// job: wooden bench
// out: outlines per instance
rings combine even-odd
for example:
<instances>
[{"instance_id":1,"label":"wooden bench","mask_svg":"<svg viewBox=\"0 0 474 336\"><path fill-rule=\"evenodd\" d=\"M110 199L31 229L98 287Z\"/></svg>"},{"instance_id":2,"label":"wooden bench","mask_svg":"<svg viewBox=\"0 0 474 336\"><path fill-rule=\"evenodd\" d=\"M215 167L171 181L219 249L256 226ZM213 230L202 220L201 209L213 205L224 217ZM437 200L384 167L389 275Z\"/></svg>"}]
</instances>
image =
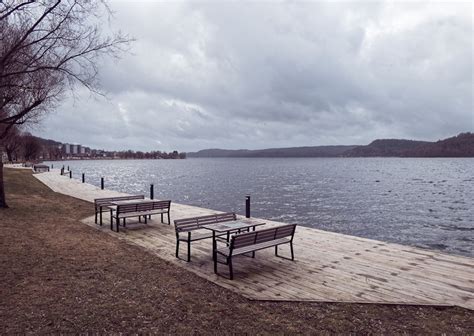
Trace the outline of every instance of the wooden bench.
<instances>
[{"instance_id":1,"label":"wooden bench","mask_svg":"<svg viewBox=\"0 0 474 336\"><path fill-rule=\"evenodd\" d=\"M123 220L124 227L126 224L126 218L138 217L140 222L143 215L146 225L147 221L147 218L157 214L161 214L161 221L163 224L163 215L167 213L168 221L168 226L170 223L170 210L171 200L167 200L157 201L150 200L149 202L138 203L124 204L117 205L115 211L112 208L110 211L110 223L112 231L113 229L113 220L116 219L116 232L119 232L120 219L124 219Z\"/></svg>"},{"instance_id":2,"label":"wooden bench","mask_svg":"<svg viewBox=\"0 0 474 336\"><path fill-rule=\"evenodd\" d=\"M235 221L237 218L235 213L223 213L219 214L216 214L182 219L174 220L176 235L176 258L179 258L179 245L180 241L187 243L187 261L189 262L191 258L191 242L204 239L212 238L213 236L212 231L205 230L209 232L197 232L191 233L194 231L203 229L202 226L207 224L211 224L230 221Z\"/></svg>"},{"instance_id":3,"label":"wooden bench","mask_svg":"<svg viewBox=\"0 0 474 336\"><path fill-rule=\"evenodd\" d=\"M214 271L217 275L217 263L225 264L229 266L230 279L233 280L233 274L232 259L234 256L252 253L252 257L254 257L256 251L272 247L275 247L275 255L282 258L294 260L293 245L293 240L296 224L291 224L255 231L232 235L229 247L225 247L218 249L214 252ZM288 258L278 255L278 246L284 244L290 244L291 258ZM221 255L225 257L225 262L218 261L218 255Z\"/></svg>"},{"instance_id":4,"label":"wooden bench","mask_svg":"<svg viewBox=\"0 0 474 336\"><path fill-rule=\"evenodd\" d=\"M37 164L32 166L34 167L33 168L34 172L49 172L50 170L49 166L47 165L41 164Z\"/></svg>"},{"instance_id":5,"label":"wooden bench","mask_svg":"<svg viewBox=\"0 0 474 336\"><path fill-rule=\"evenodd\" d=\"M121 196L104 198L100 198L94 199L95 213L95 222L97 225L98 221L98 216L100 213L100 225L102 225L102 212L103 208L106 208L113 205L113 203L111 203L115 201L132 200L143 199L146 197L143 195L133 195L129 196Z\"/></svg>"}]
</instances>

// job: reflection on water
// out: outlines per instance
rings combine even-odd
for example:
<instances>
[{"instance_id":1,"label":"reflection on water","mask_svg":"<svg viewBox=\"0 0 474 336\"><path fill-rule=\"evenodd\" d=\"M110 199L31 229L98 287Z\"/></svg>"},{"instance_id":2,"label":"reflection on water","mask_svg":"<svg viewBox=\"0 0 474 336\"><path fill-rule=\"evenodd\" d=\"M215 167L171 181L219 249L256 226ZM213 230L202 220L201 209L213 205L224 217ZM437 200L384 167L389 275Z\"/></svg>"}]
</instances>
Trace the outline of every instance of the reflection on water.
<instances>
[{"instance_id":1,"label":"reflection on water","mask_svg":"<svg viewBox=\"0 0 474 336\"><path fill-rule=\"evenodd\" d=\"M266 158L227 159L148 160L142 161L75 161L57 162L54 166L69 165L77 178L84 172L88 183L100 185L100 177L105 176L106 188L133 193L148 193L150 182L155 184L155 198L170 199L177 202L225 211L234 211L243 214L245 194L250 194L252 198L252 216L265 218L374 239L442 250L449 252L474 256L474 159L330 158L300 158L296 159Z\"/></svg>"}]
</instances>

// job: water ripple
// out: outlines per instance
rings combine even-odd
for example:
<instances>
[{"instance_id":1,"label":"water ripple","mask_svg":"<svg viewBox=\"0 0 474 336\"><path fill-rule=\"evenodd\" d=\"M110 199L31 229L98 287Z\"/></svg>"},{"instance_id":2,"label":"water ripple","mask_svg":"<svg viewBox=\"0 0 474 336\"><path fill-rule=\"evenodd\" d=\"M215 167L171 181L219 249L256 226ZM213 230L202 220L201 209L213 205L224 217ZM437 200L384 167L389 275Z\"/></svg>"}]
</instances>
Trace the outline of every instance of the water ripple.
<instances>
[{"instance_id":1,"label":"water ripple","mask_svg":"<svg viewBox=\"0 0 474 336\"><path fill-rule=\"evenodd\" d=\"M204 159L123 161L74 161L55 163L56 168L62 164L69 165L77 178L84 171L88 183L99 185L101 176L105 177L106 188L133 193L148 193L150 183L154 184L155 198L171 199L177 202L244 214L244 196L249 193L252 197L252 215L284 222L295 222L305 226L392 242L437 249L448 252L474 256L474 159L406 159L388 158L274 159L270 158L254 159Z\"/></svg>"}]
</instances>

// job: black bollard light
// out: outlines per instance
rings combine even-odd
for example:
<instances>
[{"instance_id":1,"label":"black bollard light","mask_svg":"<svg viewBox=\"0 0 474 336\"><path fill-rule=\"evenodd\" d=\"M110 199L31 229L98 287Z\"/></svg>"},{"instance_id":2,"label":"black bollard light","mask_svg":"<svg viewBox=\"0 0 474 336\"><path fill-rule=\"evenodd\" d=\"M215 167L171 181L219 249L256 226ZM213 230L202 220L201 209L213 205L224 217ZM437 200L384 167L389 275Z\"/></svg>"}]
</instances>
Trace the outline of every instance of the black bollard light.
<instances>
[{"instance_id":1,"label":"black bollard light","mask_svg":"<svg viewBox=\"0 0 474 336\"><path fill-rule=\"evenodd\" d=\"M154 199L154 185L152 184L150 184L150 199Z\"/></svg>"},{"instance_id":2,"label":"black bollard light","mask_svg":"<svg viewBox=\"0 0 474 336\"><path fill-rule=\"evenodd\" d=\"M85 183L85 173L82 173L82 183Z\"/></svg>"},{"instance_id":3,"label":"black bollard light","mask_svg":"<svg viewBox=\"0 0 474 336\"><path fill-rule=\"evenodd\" d=\"M51 169L55 168L54 167L53 163L52 165L51 163Z\"/></svg>"},{"instance_id":4,"label":"black bollard light","mask_svg":"<svg viewBox=\"0 0 474 336\"><path fill-rule=\"evenodd\" d=\"M245 208L246 218L250 218L250 195L246 195L245 204Z\"/></svg>"},{"instance_id":5,"label":"black bollard light","mask_svg":"<svg viewBox=\"0 0 474 336\"><path fill-rule=\"evenodd\" d=\"M72 171L69 171L69 176L71 180L72 178Z\"/></svg>"},{"instance_id":6,"label":"black bollard light","mask_svg":"<svg viewBox=\"0 0 474 336\"><path fill-rule=\"evenodd\" d=\"M61 174L60 172L61 176L64 174L64 168L65 167L61 168Z\"/></svg>"},{"instance_id":7,"label":"black bollard light","mask_svg":"<svg viewBox=\"0 0 474 336\"><path fill-rule=\"evenodd\" d=\"M70 169L68 165L67 168L68 172Z\"/></svg>"},{"instance_id":8,"label":"black bollard light","mask_svg":"<svg viewBox=\"0 0 474 336\"><path fill-rule=\"evenodd\" d=\"M103 191L104 187L104 177L101 177L101 188Z\"/></svg>"}]
</instances>

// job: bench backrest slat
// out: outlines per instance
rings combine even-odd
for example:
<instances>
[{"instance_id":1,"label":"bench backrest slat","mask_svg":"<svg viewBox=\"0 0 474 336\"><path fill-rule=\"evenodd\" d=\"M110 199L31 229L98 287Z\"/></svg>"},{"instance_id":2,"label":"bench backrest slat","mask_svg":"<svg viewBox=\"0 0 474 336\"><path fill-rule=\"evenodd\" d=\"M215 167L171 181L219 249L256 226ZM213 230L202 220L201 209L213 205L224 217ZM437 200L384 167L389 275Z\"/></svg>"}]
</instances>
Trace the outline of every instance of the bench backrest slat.
<instances>
[{"instance_id":1,"label":"bench backrest slat","mask_svg":"<svg viewBox=\"0 0 474 336\"><path fill-rule=\"evenodd\" d=\"M102 198L94 199L94 203L96 207L112 205L112 202L117 201L130 200L143 199L146 197L143 195L133 195L129 196L120 196L114 197Z\"/></svg>"},{"instance_id":2,"label":"bench backrest slat","mask_svg":"<svg viewBox=\"0 0 474 336\"><path fill-rule=\"evenodd\" d=\"M270 241L275 239L275 237L277 230L260 230L262 231L257 231L257 236L255 242L256 243L260 243Z\"/></svg>"},{"instance_id":3,"label":"bench backrest slat","mask_svg":"<svg viewBox=\"0 0 474 336\"><path fill-rule=\"evenodd\" d=\"M257 236L257 232L256 231L252 232L251 232L234 236L233 235L231 244L232 248L236 248L243 247L255 244L255 243Z\"/></svg>"},{"instance_id":4,"label":"bench backrest slat","mask_svg":"<svg viewBox=\"0 0 474 336\"><path fill-rule=\"evenodd\" d=\"M171 200L162 200L164 201L159 201L153 202L153 210L162 209L169 209L171 204Z\"/></svg>"},{"instance_id":5,"label":"bench backrest slat","mask_svg":"<svg viewBox=\"0 0 474 336\"><path fill-rule=\"evenodd\" d=\"M118 205L117 208L117 212L119 213L136 212L140 212L158 210L163 210L168 209L170 208L171 200L166 200L164 201L152 201L144 203L128 204Z\"/></svg>"},{"instance_id":6,"label":"bench backrest slat","mask_svg":"<svg viewBox=\"0 0 474 336\"><path fill-rule=\"evenodd\" d=\"M131 212L135 212L137 208L137 204L125 204L123 205L118 205L117 208L117 213L124 213Z\"/></svg>"},{"instance_id":7,"label":"bench backrest slat","mask_svg":"<svg viewBox=\"0 0 474 336\"><path fill-rule=\"evenodd\" d=\"M277 230L275 235L275 239L278 239L294 235L294 233L296 225L285 225L287 226L283 226L277 227Z\"/></svg>"},{"instance_id":8,"label":"bench backrest slat","mask_svg":"<svg viewBox=\"0 0 474 336\"><path fill-rule=\"evenodd\" d=\"M190 218L179 219L174 221L176 231L187 231L196 230L202 227L202 225L217 223L236 220L236 213L223 213L221 214L216 214L196 217Z\"/></svg>"},{"instance_id":9,"label":"bench backrest slat","mask_svg":"<svg viewBox=\"0 0 474 336\"><path fill-rule=\"evenodd\" d=\"M153 209L153 204L151 203L139 203L141 204L136 204L136 211L148 211Z\"/></svg>"},{"instance_id":10,"label":"bench backrest slat","mask_svg":"<svg viewBox=\"0 0 474 336\"><path fill-rule=\"evenodd\" d=\"M256 244L270 241L282 238L289 237L293 238L294 232L295 232L296 224L285 225L266 229L245 233L235 234L237 235L232 236L230 246L231 250L237 248L249 246Z\"/></svg>"}]
</instances>

